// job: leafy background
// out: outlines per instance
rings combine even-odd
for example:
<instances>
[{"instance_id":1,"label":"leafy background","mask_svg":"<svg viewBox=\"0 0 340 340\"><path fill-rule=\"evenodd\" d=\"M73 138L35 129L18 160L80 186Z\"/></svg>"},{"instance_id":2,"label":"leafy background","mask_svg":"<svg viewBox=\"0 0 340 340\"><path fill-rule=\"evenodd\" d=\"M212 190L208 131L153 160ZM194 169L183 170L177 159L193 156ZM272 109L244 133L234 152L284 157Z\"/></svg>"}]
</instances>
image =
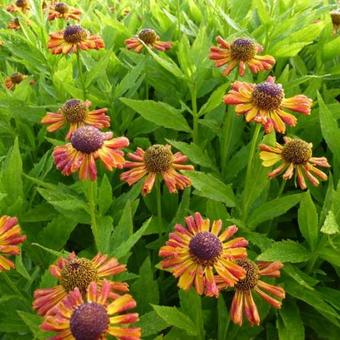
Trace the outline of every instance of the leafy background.
<instances>
[{"instance_id":1,"label":"leafy background","mask_svg":"<svg viewBox=\"0 0 340 340\"><path fill-rule=\"evenodd\" d=\"M22 29L16 33L5 28L12 15L4 10L9 1L5 0L0 11L0 37L5 43L0 49L0 81L13 72L19 71L31 76L11 92L0 88L0 204L1 214L17 215L28 240L23 246L23 255L16 258L16 270L0 277L0 333L2 339L42 339L46 337L39 329L40 319L31 309L33 291L38 287L49 287L56 284L48 273L48 267L60 254L74 250L82 256L90 257L99 251L115 256L128 265L128 273L121 275L121 279L127 280L137 301L145 339L315 339L338 339L340 335L340 298L338 277L340 268L340 200L339 169L340 161L339 98L340 70L339 55L340 37L333 35L329 11L336 7L335 1L283 0L236 0L219 0L67 1L83 10L82 25L105 39L106 49L80 54L86 70L86 85L88 97L96 107L108 107L115 135L125 135L131 140L130 151L139 146L144 148L154 143L169 143L188 156L196 171L188 174L194 185L182 193L170 195L165 187L162 194L163 216L162 222L156 216L155 192L142 199L139 184L129 188L119 181L119 172L108 173L101 169L96 188L95 220L100 227L96 235L92 235L87 182L79 182L77 177L64 177L55 169L51 157L52 146L63 143L64 131L49 135L39 122L47 110L52 112L70 97L81 98L81 86L77 72L75 56L53 56L46 50L48 33L65 27L62 22L47 22L39 0L31 1L32 13L30 26L21 18ZM326 155L332 165L329 181L305 192L296 189L293 183L288 183L282 195L277 196L282 179L268 180L257 156L251 170L251 182L244 183L251 138L254 128L235 115L233 107L222 105L222 96L229 88L234 75L225 79L208 58L209 49L218 33L229 40L249 35L263 45L266 52L278 60L272 72L283 86L287 97L303 92L315 101L310 117L299 116L297 128L288 130L288 135L297 136L313 143L315 155ZM236 326L230 322L228 311L232 294L224 292L219 299L200 298L192 291L184 292L177 289L175 280L169 275L158 270L158 251L174 224L197 210L211 219L222 218L225 226L236 222L242 235L251 242L250 257L265 260L281 260L285 264L279 284L285 288L287 295L281 310L275 311L261 301L257 301L263 321L260 327ZM124 40L133 35L142 27L153 27L164 40L174 41L174 47L167 53L149 52L138 55L124 48ZM244 81L261 82L268 74L251 75L247 72ZM161 239L157 236L159 225L165 233ZM193 136L193 124L198 125L198 136ZM268 142L275 139L274 134L264 137ZM33 87L29 83L33 78L36 82Z\"/></svg>"}]
</instances>

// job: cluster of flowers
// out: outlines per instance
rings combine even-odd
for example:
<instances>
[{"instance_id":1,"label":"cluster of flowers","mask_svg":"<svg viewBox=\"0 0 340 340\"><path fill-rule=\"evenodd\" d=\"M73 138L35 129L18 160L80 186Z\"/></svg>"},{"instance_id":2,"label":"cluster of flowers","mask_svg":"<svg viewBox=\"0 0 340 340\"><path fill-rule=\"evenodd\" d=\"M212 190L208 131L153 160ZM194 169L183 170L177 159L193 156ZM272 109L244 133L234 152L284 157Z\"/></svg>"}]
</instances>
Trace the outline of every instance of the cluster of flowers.
<instances>
[{"instance_id":1,"label":"cluster of flowers","mask_svg":"<svg viewBox=\"0 0 340 340\"><path fill-rule=\"evenodd\" d=\"M162 259L161 268L170 272L178 279L178 286L185 290L193 287L199 295L217 298L222 290L233 288L235 293L231 306L231 318L236 324L243 325L243 313L251 325L259 325L260 318L252 293L256 293L274 307L279 309L285 294L284 289L263 281L262 277L278 278L283 265L279 262L255 262L247 257L248 241L242 237L232 238L238 230L234 225L222 230L222 220L210 222L197 212L185 219L186 226L177 223L165 246L161 247L159 254ZM110 276L125 272L125 265L119 264L116 259L98 253L92 260L81 258L72 253L66 258L60 258L50 268L51 274L58 279L58 286L35 290L33 307L44 319L41 329L56 332L55 339L106 338L109 334L120 339L140 340L141 328L129 328L129 324L138 321L138 313L124 313L136 306L136 301L128 293L128 285L123 282L110 281ZM194 170L193 165L186 165L187 157L179 152L173 154L169 145L152 145L144 151L140 147L133 153L128 153L129 162L125 160L123 149L129 146L129 140L124 136L113 138L113 132L100 130L110 127L110 119L105 108L90 110L92 102L73 98L65 102L57 112L48 112L41 121L50 133L67 126L66 144L54 147L53 156L57 168L66 176L78 172L81 180L97 180L96 160L100 160L108 170L128 168L119 178L131 185L144 178L143 195L150 193L157 178L162 177L171 194L192 185L190 179L177 170ZM302 94L286 99L281 84L277 84L272 76L258 85L235 81L229 93L225 95L224 102L229 105L236 105L236 113L244 115L247 122L254 122L263 126L266 134L273 130L285 134L286 125L295 126L298 119L284 109L310 115L312 101ZM260 145L260 155L264 166L268 167L280 162L280 166L269 174L270 179L283 172L285 180L292 178L295 172L300 188L306 189L305 176L314 186L319 184L317 177L324 180L328 177L315 166L330 167L325 157L312 157L312 145L302 140L285 137L285 145ZM240 76L244 76L247 65L253 73L272 69L276 61L271 55L259 56L263 48L250 39L240 38L230 43L217 36L218 47L211 47L210 59L214 60L217 67L226 66L223 73L227 77L236 66ZM52 54L62 54L77 53L81 50L98 49L104 48L104 42L99 36L91 34L79 25L69 25L64 30L50 34L48 47ZM5 216L0 219L0 253L0 270L7 270L15 266L7 257L19 253L18 244L25 240L15 219ZM135 36L125 41L126 47L140 53L145 46L163 51L172 47L172 42L163 42L153 29L143 29ZM63 3L55 3L50 6L48 12L49 21L57 18L79 20L81 12ZM8 7L9 11L29 11L28 1L20 0ZM12 90L18 82L12 78L7 87Z\"/></svg>"}]
</instances>

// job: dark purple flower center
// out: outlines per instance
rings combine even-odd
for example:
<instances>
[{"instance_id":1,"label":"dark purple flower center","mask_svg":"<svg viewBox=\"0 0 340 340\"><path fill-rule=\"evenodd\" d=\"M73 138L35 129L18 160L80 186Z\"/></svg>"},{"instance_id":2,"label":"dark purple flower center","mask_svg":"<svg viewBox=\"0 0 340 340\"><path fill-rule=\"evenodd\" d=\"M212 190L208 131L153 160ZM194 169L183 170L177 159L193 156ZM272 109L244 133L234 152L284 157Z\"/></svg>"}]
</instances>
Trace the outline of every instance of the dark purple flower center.
<instances>
[{"instance_id":1,"label":"dark purple flower center","mask_svg":"<svg viewBox=\"0 0 340 340\"><path fill-rule=\"evenodd\" d=\"M230 47L231 51L231 55L233 59L235 59L243 61L248 61L252 59L255 56L256 52L256 46L254 42L252 40L248 39L239 38L239 39L234 40Z\"/></svg>"},{"instance_id":2,"label":"dark purple flower center","mask_svg":"<svg viewBox=\"0 0 340 340\"><path fill-rule=\"evenodd\" d=\"M92 281L97 281L98 279L97 272L93 264L90 260L83 258L77 258L72 260L64 266L61 272L61 276L60 283L65 289L68 292L73 290L77 287L83 295L86 293L86 289Z\"/></svg>"},{"instance_id":3,"label":"dark purple flower center","mask_svg":"<svg viewBox=\"0 0 340 340\"><path fill-rule=\"evenodd\" d=\"M213 261L221 254L222 250L222 244L220 240L215 235L210 232L199 232L192 238L189 244L189 248L192 255L200 262L204 263Z\"/></svg>"},{"instance_id":4,"label":"dark purple flower center","mask_svg":"<svg viewBox=\"0 0 340 340\"><path fill-rule=\"evenodd\" d=\"M85 303L79 306L73 313L71 317L70 323L70 327L72 335L74 336L76 340L96 340L107 330L109 323L109 318L105 307L99 304L91 302L92 303Z\"/></svg>"},{"instance_id":5,"label":"dark purple flower center","mask_svg":"<svg viewBox=\"0 0 340 340\"><path fill-rule=\"evenodd\" d=\"M282 155L283 159L289 163L299 164L303 164L307 162L311 158L312 154L312 150L310 144L302 140L298 139L294 140L292 140L285 144L282 151Z\"/></svg>"},{"instance_id":6,"label":"dark purple flower center","mask_svg":"<svg viewBox=\"0 0 340 340\"><path fill-rule=\"evenodd\" d=\"M63 105L61 109L64 114L66 119L68 122L73 123L83 122L86 116L87 111L87 107L84 102L81 101L77 99L72 99L70 100L69 100Z\"/></svg>"},{"instance_id":7,"label":"dark purple flower center","mask_svg":"<svg viewBox=\"0 0 340 340\"><path fill-rule=\"evenodd\" d=\"M78 25L70 25L69 27L68 25L64 32L64 40L69 43L74 44L81 42L81 41L86 39L88 34L87 31L80 26Z\"/></svg>"},{"instance_id":8,"label":"dark purple flower center","mask_svg":"<svg viewBox=\"0 0 340 340\"><path fill-rule=\"evenodd\" d=\"M280 107L284 94L281 84L271 83L273 82L266 82L260 83L256 85L252 95L253 103L259 108L263 110L269 111L278 109Z\"/></svg>"},{"instance_id":9,"label":"dark purple flower center","mask_svg":"<svg viewBox=\"0 0 340 340\"><path fill-rule=\"evenodd\" d=\"M144 156L144 160L146 167L149 172L160 173L169 170L172 164L173 159L173 155L172 153L169 145L163 145L155 144L147 149L145 152Z\"/></svg>"},{"instance_id":10,"label":"dark purple flower center","mask_svg":"<svg viewBox=\"0 0 340 340\"><path fill-rule=\"evenodd\" d=\"M150 44L154 43L157 39L157 35L155 31L154 30L149 28L144 28L146 29L142 29L138 34L138 38L142 40L145 44Z\"/></svg>"},{"instance_id":11,"label":"dark purple flower center","mask_svg":"<svg viewBox=\"0 0 340 340\"><path fill-rule=\"evenodd\" d=\"M22 8L27 6L28 4L27 5L27 0L17 0L15 4L17 5L15 6Z\"/></svg>"},{"instance_id":12,"label":"dark purple flower center","mask_svg":"<svg viewBox=\"0 0 340 340\"><path fill-rule=\"evenodd\" d=\"M24 78L23 74L19 73L13 73L10 77L13 83L18 84L24 79Z\"/></svg>"},{"instance_id":13,"label":"dark purple flower center","mask_svg":"<svg viewBox=\"0 0 340 340\"><path fill-rule=\"evenodd\" d=\"M104 134L94 127L90 126L85 126L77 129L72 135L71 142L74 148L79 151L89 154L98 150L102 146L105 139Z\"/></svg>"},{"instance_id":14,"label":"dark purple flower center","mask_svg":"<svg viewBox=\"0 0 340 340\"><path fill-rule=\"evenodd\" d=\"M236 260L236 263L244 269L245 269L246 273L246 277L244 279L240 280L235 284L235 288L245 291L253 289L256 285L258 281L259 277L259 273L258 266L252 261L248 259L244 259L240 260Z\"/></svg>"},{"instance_id":15,"label":"dark purple flower center","mask_svg":"<svg viewBox=\"0 0 340 340\"><path fill-rule=\"evenodd\" d=\"M58 13L63 14L67 13L69 8L67 4L62 2L59 2L55 4L55 11L60 12Z\"/></svg>"}]
</instances>

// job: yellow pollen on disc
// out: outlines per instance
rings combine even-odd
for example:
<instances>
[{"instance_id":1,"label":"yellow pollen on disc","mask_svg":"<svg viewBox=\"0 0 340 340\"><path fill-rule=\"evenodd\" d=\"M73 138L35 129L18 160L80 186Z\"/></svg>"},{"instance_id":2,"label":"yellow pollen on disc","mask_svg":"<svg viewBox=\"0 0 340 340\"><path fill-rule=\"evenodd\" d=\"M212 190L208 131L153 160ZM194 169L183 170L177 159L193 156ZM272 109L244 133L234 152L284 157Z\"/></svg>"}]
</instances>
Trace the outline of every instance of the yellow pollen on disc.
<instances>
[{"instance_id":1,"label":"yellow pollen on disc","mask_svg":"<svg viewBox=\"0 0 340 340\"><path fill-rule=\"evenodd\" d=\"M82 101L76 99L72 99L68 101L62 106L61 110L64 114L66 119L69 123L78 123L83 122L86 116L87 111L87 107L86 106Z\"/></svg>"},{"instance_id":2,"label":"yellow pollen on disc","mask_svg":"<svg viewBox=\"0 0 340 340\"><path fill-rule=\"evenodd\" d=\"M64 287L67 292L69 292L73 290L77 287L83 295L86 293L86 289L92 281L98 281L97 271L93 264L90 260L83 258L77 258L72 260L62 269L61 274L60 284Z\"/></svg>"},{"instance_id":3,"label":"yellow pollen on disc","mask_svg":"<svg viewBox=\"0 0 340 340\"><path fill-rule=\"evenodd\" d=\"M240 290L247 291L253 289L257 284L259 277L259 273L258 266L252 261L248 259L244 259L240 260L236 260L236 263L243 268L246 272L246 276L244 279L240 280L235 284L235 288L236 288Z\"/></svg>"},{"instance_id":4,"label":"yellow pollen on disc","mask_svg":"<svg viewBox=\"0 0 340 340\"><path fill-rule=\"evenodd\" d=\"M151 44L155 42L157 38L157 34L156 33L153 29L145 28L146 29L142 29L138 34L138 38L144 42L146 44Z\"/></svg>"},{"instance_id":5,"label":"yellow pollen on disc","mask_svg":"<svg viewBox=\"0 0 340 340\"><path fill-rule=\"evenodd\" d=\"M233 59L242 60L240 61L245 61L245 62L250 60L255 56L256 52L256 46L254 42L252 40L248 39L236 39L231 45L230 47L231 51L231 55Z\"/></svg>"},{"instance_id":6,"label":"yellow pollen on disc","mask_svg":"<svg viewBox=\"0 0 340 340\"><path fill-rule=\"evenodd\" d=\"M87 31L80 26L76 25L71 25L67 27L64 32L64 40L69 43L72 44L80 43L82 41L86 39L88 35Z\"/></svg>"},{"instance_id":7,"label":"yellow pollen on disc","mask_svg":"<svg viewBox=\"0 0 340 340\"><path fill-rule=\"evenodd\" d=\"M285 144L282 151L282 155L283 159L289 163L299 164L303 164L307 162L312 156L312 149L310 144L304 141L299 139L294 139L296 140L292 140Z\"/></svg>"},{"instance_id":8,"label":"yellow pollen on disc","mask_svg":"<svg viewBox=\"0 0 340 340\"><path fill-rule=\"evenodd\" d=\"M166 145L167 146L156 144L146 149L144 156L144 160L146 167L149 172L158 173L164 172L170 169L173 161L173 155L171 151L170 146Z\"/></svg>"}]
</instances>

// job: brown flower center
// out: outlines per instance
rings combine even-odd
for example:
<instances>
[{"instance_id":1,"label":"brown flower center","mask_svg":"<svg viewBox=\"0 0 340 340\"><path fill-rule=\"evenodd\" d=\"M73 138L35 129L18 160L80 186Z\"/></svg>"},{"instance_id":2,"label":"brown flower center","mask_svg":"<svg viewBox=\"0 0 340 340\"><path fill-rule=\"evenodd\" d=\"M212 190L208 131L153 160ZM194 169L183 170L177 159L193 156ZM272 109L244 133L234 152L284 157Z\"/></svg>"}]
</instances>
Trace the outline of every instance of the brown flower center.
<instances>
[{"instance_id":1,"label":"brown flower center","mask_svg":"<svg viewBox=\"0 0 340 340\"><path fill-rule=\"evenodd\" d=\"M69 43L72 44L80 43L81 41L86 39L88 34L87 31L80 26L78 25L71 25L67 27L64 32L64 40Z\"/></svg>"},{"instance_id":2,"label":"brown flower center","mask_svg":"<svg viewBox=\"0 0 340 340\"><path fill-rule=\"evenodd\" d=\"M192 238L189 244L190 253L194 256L196 261L201 264L206 265L212 265L216 260L221 253L223 248L220 240L215 235L210 232L199 232Z\"/></svg>"},{"instance_id":3,"label":"brown flower center","mask_svg":"<svg viewBox=\"0 0 340 340\"><path fill-rule=\"evenodd\" d=\"M248 61L252 59L255 56L256 52L256 46L254 42L252 40L248 39L236 39L231 45L230 47L231 51L231 55L233 59L235 59L243 61Z\"/></svg>"},{"instance_id":4,"label":"brown flower center","mask_svg":"<svg viewBox=\"0 0 340 340\"><path fill-rule=\"evenodd\" d=\"M18 84L22 82L24 78L23 74L19 73L13 73L10 77L12 82L15 84Z\"/></svg>"},{"instance_id":5,"label":"brown flower center","mask_svg":"<svg viewBox=\"0 0 340 340\"><path fill-rule=\"evenodd\" d=\"M305 163L311 158L312 154L312 149L310 144L304 141L299 139L295 139L290 141L284 145L282 152L282 156L285 161L289 163L299 164L303 164Z\"/></svg>"},{"instance_id":6,"label":"brown flower center","mask_svg":"<svg viewBox=\"0 0 340 340\"><path fill-rule=\"evenodd\" d=\"M252 95L252 99L255 105L260 109L268 111L275 110L279 108L283 98L284 94L281 84L277 84L270 82L264 82L256 85Z\"/></svg>"},{"instance_id":7,"label":"brown flower center","mask_svg":"<svg viewBox=\"0 0 340 340\"><path fill-rule=\"evenodd\" d=\"M147 28L143 29L138 33L138 38L144 42L146 44L152 44L157 40L157 36L156 32L153 29Z\"/></svg>"},{"instance_id":8,"label":"brown flower center","mask_svg":"<svg viewBox=\"0 0 340 340\"><path fill-rule=\"evenodd\" d=\"M105 139L105 134L101 132L97 128L90 126L85 126L77 129L73 134L71 138L71 143L74 148L79 151L84 153L89 154L96 151L101 148Z\"/></svg>"},{"instance_id":9,"label":"brown flower center","mask_svg":"<svg viewBox=\"0 0 340 340\"><path fill-rule=\"evenodd\" d=\"M340 25L340 10L334 10L330 12L331 19L333 24L336 25Z\"/></svg>"},{"instance_id":10,"label":"brown flower center","mask_svg":"<svg viewBox=\"0 0 340 340\"><path fill-rule=\"evenodd\" d=\"M61 110L64 114L66 119L69 123L74 123L83 122L86 116L87 111L87 107L84 102L81 101L76 99L70 99L72 100L68 100L62 107Z\"/></svg>"},{"instance_id":11,"label":"brown flower center","mask_svg":"<svg viewBox=\"0 0 340 340\"><path fill-rule=\"evenodd\" d=\"M164 145L155 144L146 150L144 156L144 160L146 167L149 172L159 173L164 172L170 169L173 161L173 155L169 145L164 146Z\"/></svg>"},{"instance_id":12,"label":"brown flower center","mask_svg":"<svg viewBox=\"0 0 340 340\"><path fill-rule=\"evenodd\" d=\"M95 340L99 339L102 334L107 330L109 323L109 318L106 309L103 305L96 303L90 302L92 303L85 303L79 306L73 313L70 320L70 329L72 334L76 340Z\"/></svg>"},{"instance_id":13,"label":"brown flower center","mask_svg":"<svg viewBox=\"0 0 340 340\"><path fill-rule=\"evenodd\" d=\"M258 266L252 261L248 259L244 259L240 260L236 260L236 263L244 269L245 269L246 273L246 277L244 279L240 280L235 284L235 288L245 291L253 289L256 285L258 281L259 277L259 273Z\"/></svg>"},{"instance_id":14,"label":"brown flower center","mask_svg":"<svg viewBox=\"0 0 340 340\"><path fill-rule=\"evenodd\" d=\"M93 264L90 260L83 258L77 258L72 260L62 269L61 274L60 284L64 287L67 292L69 292L73 290L77 287L84 296L86 293L86 289L92 281L98 281L97 271Z\"/></svg>"},{"instance_id":15,"label":"brown flower center","mask_svg":"<svg viewBox=\"0 0 340 340\"><path fill-rule=\"evenodd\" d=\"M28 6L27 0L17 0L16 3L15 3L17 7L24 8Z\"/></svg>"},{"instance_id":16,"label":"brown flower center","mask_svg":"<svg viewBox=\"0 0 340 340\"><path fill-rule=\"evenodd\" d=\"M60 14L64 14L68 12L69 8L67 4L62 2L59 2L55 4L55 11L59 12Z\"/></svg>"}]
</instances>

